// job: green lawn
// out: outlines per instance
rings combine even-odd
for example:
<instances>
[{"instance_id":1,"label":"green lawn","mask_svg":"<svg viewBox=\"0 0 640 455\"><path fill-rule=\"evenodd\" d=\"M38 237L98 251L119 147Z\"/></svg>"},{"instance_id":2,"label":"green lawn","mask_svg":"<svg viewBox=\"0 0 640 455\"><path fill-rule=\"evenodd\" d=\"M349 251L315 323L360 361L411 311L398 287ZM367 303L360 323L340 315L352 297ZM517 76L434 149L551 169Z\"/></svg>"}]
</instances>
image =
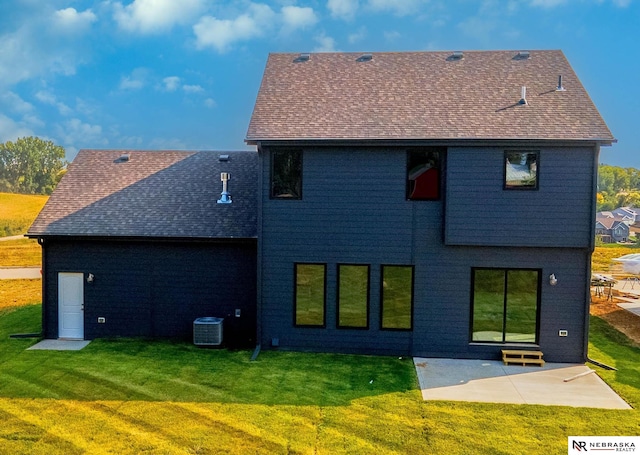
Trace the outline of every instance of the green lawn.
<instances>
[{"instance_id":1,"label":"green lawn","mask_svg":"<svg viewBox=\"0 0 640 455\"><path fill-rule=\"evenodd\" d=\"M151 453L155 454L270 453L362 453L545 454L566 453L568 435L637 435L640 430L640 412L559 407L421 401L411 358L272 352L262 352L255 363L248 361L252 352L199 349L187 343L137 340L97 340L79 352L25 351L36 340L7 338L9 334L40 331L40 305L0 310L0 454ZM640 350L601 320L593 318L591 356L618 368L618 372L597 371L634 407L640 406Z\"/></svg>"},{"instance_id":2,"label":"green lawn","mask_svg":"<svg viewBox=\"0 0 640 455\"><path fill-rule=\"evenodd\" d=\"M48 196L40 195L28 195L4 193L0 193L0 237L24 234L32 223L48 199Z\"/></svg>"},{"instance_id":3,"label":"green lawn","mask_svg":"<svg viewBox=\"0 0 640 455\"><path fill-rule=\"evenodd\" d=\"M595 272L605 272L610 271L615 264L612 260L614 258L620 257L627 254L636 253L640 253L640 248L634 245L606 244L607 245L597 246L592 256L592 270Z\"/></svg>"}]
</instances>

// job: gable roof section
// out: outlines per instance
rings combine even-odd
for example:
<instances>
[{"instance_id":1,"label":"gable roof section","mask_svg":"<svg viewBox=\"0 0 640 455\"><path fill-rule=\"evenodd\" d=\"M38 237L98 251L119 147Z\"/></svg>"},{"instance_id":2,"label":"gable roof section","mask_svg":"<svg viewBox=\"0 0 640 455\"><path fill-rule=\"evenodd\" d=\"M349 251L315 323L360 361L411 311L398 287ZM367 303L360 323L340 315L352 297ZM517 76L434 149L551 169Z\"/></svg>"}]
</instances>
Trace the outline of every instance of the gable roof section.
<instances>
[{"instance_id":1,"label":"gable roof section","mask_svg":"<svg viewBox=\"0 0 640 455\"><path fill-rule=\"evenodd\" d=\"M308 60L299 58L300 54L270 54L266 66L246 138L248 144L263 141L296 140L465 140L472 139L594 141L608 145L615 140L562 52L558 50L530 51L529 58L520 58L517 51L465 51L462 58L456 58L452 52L421 52L375 53L368 59L357 53L325 53L311 54ZM526 87L526 105L519 104L522 86ZM564 91L556 91L560 74Z\"/></svg>"},{"instance_id":2,"label":"gable roof section","mask_svg":"<svg viewBox=\"0 0 640 455\"><path fill-rule=\"evenodd\" d=\"M70 165L67 172L26 234L31 237L52 236L184 238L257 238L257 152L122 151L114 150L82 150ZM228 190L232 197L232 204L218 204L222 189L221 172L229 172ZM228 161L218 161L221 154L229 155ZM129 160L118 159L126 153Z\"/></svg>"}]
</instances>

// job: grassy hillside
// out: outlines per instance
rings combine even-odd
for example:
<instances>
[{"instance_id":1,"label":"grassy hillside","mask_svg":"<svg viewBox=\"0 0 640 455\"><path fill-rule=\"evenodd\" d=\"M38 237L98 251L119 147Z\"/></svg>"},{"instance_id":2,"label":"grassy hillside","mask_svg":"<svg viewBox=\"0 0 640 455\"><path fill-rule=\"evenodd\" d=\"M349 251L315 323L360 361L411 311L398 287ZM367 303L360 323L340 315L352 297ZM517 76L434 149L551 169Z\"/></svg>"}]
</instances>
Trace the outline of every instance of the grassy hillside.
<instances>
[{"instance_id":1,"label":"grassy hillside","mask_svg":"<svg viewBox=\"0 0 640 455\"><path fill-rule=\"evenodd\" d=\"M28 195L4 193L0 193L0 237L17 235L26 233L28 228L34 220L48 199L48 196L42 195Z\"/></svg>"}]
</instances>

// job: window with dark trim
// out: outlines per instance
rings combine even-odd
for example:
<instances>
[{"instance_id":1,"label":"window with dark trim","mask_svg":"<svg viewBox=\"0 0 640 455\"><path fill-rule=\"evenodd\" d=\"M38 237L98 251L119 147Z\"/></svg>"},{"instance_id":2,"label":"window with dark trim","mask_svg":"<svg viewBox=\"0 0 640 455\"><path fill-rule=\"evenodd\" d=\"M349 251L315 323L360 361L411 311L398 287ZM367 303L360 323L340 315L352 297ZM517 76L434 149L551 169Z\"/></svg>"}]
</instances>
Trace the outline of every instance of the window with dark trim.
<instances>
[{"instance_id":1,"label":"window with dark trim","mask_svg":"<svg viewBox=\"0 0 640 455\"><path fill-rule=\"evenodd\" d=\"M338 264L337 307L337 326L340 328L352 328L367 329L369 324L368 322L369 312L369 271L370 269L368 265L362 265Z\"/></svg>"},{"instance_id":2,"label":"window with dark trim","mask_svg":"<svg viewBox=\"0 0 640 455\"><path fill-rule=\"evenodd\" d=\"M513 269L473 268L472 273L472 313L471 342L522 343L537 343L541 279L541 272L537 269Z\"/></svg>"},{"instance_id":3,"label":"window with dark trim","mask_svg":"<svg viewBox=\"0 0 640 455\"><path fill-rule=\"evenodd\" d=\"M414 270L413 266L389 265L381 265L381 329L412 330L413 300L413 292Z\"/></svg>"},{"instance_id":4,"label":"window with dark trim","mask_svg":"<svg viewBox=\"0 0 640 455\"><path fill-rule=\"evenodd\" d=\"M416 149L407 151L407 191L406 198L410 200L437 200L440 198L441 174L441 164L443 152L443 148L428 148L424 149Z\"/></svg>"},{"instance_id":5,"label":"window with dark trim","mask_svg":"<svg viewBox=\"0 0 640 455\"><path fill-rule=\"evenodd\" d=\"M272 152L271 157L270 190L270 197L280 199L302 199L302 150L277 150Z\"/></svg>"},{"instance_id":6,"label":"window with dark trim","mask_svg":"<svg viewBox=\"0 0 640 455\"><path fill-rule=\"evenodd\" d=\"M504 189L519 190L534 190L538 188L539 160L539 152L535 151L506 151L504 155Z\"/></svg>"},{"instance_id":7,"label":"window with dark trim","mask_svg":"<svg viewBox=\"0 0 640 455\"><path fill-rule=\"evenodd\" d=\"M295 267L294 323L296 326L325 327L326 284L326 264L295 263Z\"/></svg>"}]
</instances>

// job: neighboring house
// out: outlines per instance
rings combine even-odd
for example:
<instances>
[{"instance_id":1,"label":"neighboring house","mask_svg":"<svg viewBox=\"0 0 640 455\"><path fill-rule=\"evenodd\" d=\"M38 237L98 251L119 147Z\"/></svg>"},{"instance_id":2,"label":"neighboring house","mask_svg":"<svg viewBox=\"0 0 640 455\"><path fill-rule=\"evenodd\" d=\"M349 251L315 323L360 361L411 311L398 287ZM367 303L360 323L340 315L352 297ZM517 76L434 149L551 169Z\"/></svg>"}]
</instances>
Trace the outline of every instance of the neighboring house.
<instances>
[{"instance_id":1,"label":"neighboring house","mask_svg":"<svg viewBox=\"0 0 640 455\"><path fill-rule=\"evenodd\" d=\"M92 338L118 336L166 337L190 337L194 319L207 316L224 317L224 338L231 345L254 346L256 329L256 282L257 158L255 152L206 152L92 151L84 150L80 152L26 235L38 238L43 250L43 329L45 338ZM229 173L230 204L218 204L222 191L221 172Z\"/></svg>"},{"instance_id":2,"label":"neighboring house","mask_svg":"<svg viewBox=\"0 0 640 455\"><path fill-rule=\"evenodd\" d=\"M594 245L595 195L599 147L615 140L561 51L452 52L270 54L246 138L248 143L257 145L260 162L258 249L258 337L262 345L304 350L476 358L496 358L504 347L536 347L551 361L582 361L586 358L589 309L590 256ZM434 176L430 188L415 197L416 179L429 169Z\"/></svg>"},{"instance_id":3,"label":"neighboring house","mask_svg":"<svg viewBox=\"0 0 640 455\"><path fill-rule=\"evenodd\" d=\"M596 217L595 232L602 242L606 243L627 242L629 238L630 230L627 216L621 216L612 212L597 212Z\"/></svg>"},{"instance_id":4,"label":"neighboring house","mask_svg":"<svg viewBox=\"0 0 640 455\"><path fill-rule=\"evenodd\" d=\"M638 209L631 207L620 207L613 210L612 214L616 215L622 218L626 224L631 225L635 224L636 222L640 220L640 212Z\"/></svg>"},{"instance_id":5,"label":"neighboring house","mask_svg":"<svg viewBox=\"0 0 640 455\"><path fill-rule=\"evenodd\" d=\"M59 323L67 271L77 274L83 286L71 285L87 306L75 321L85 329L76 337L127 335L188 337L192 319L201 316L225 317L224 336L242 330L264 348L463 358L497 358L504 347L542 349L547 361L580 362L586 359L589 309L590 257L594 246L595 194L599 147L615 140L561 51L450 52L270 54L246 138L259 151L231 154L228 161L218 161L217 154L164 152L131 152L129 162L119 163L113 152L81 152L28 233L43 243L45 337L63 337ZM218 204L221 172L229 172L232 204ZM138 163L148 171L129 174L124 171Z\"/></svg>"}]
</instances>

